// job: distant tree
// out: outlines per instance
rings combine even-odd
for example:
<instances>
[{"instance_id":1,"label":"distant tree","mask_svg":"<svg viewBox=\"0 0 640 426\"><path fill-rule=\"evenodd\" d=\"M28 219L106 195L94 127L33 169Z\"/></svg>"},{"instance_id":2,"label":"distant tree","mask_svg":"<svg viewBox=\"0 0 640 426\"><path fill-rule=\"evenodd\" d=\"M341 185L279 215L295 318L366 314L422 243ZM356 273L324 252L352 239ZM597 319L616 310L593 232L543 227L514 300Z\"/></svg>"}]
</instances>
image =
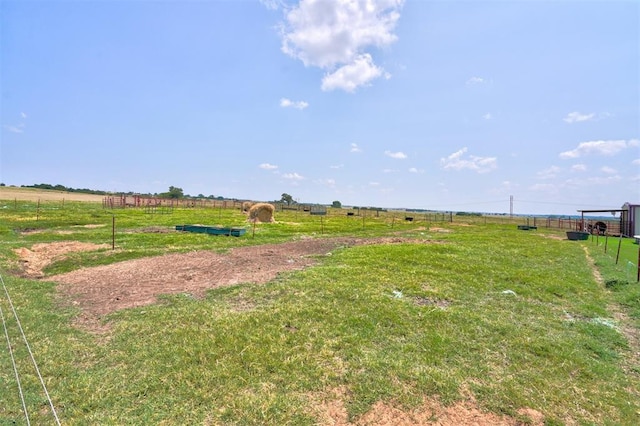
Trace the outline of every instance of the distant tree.
<instances>
[{"instance_id":1,"label":"distant tree","mask_svg":"<svg viewBox=\"0 0 640 426\"><path fill-rule=\"evenodd\" d=\"M4 183L0 183L0 187L2 187L6 186Z\"/></svg>"},{"instance_id":2,"label":"distant tree","mask_svg":"<svg viewBox=\"0 0 640 426\"><path fill-rule=\"evenodd\" d=\"M287 205L291 205L294 201L292 196L286 193L283 193L280 201L286 203Z\"/></svg>"},{"instance_id":3,"label":"distant tree","mask_svg":"<svg viewBox=\"0 0 640 426\"><path fill-rule=\"evenodd\" d=\"M184 197L184 193L182 188L174 187L175 186L170 186L168 192L159 194L160 197L175 199L179 199Z\"/></svg>"},{"instance_id":4,"label":"distant tree","mask_svg":"<svg viewBox=\"0 0 640 426\"><path fill-rule=\"evenodd\" d=\"M341 208L342 206L342 205L340 201L333 201L332 206L332 207L337 208Z\"/></svg>"}]
</instances>

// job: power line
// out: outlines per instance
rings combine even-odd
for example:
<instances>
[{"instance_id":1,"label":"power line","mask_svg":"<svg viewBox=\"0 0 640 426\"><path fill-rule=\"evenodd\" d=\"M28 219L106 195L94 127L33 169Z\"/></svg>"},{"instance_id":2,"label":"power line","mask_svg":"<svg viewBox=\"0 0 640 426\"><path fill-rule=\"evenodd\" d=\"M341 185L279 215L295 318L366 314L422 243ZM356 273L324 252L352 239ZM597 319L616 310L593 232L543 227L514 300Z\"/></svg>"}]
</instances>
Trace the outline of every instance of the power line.
<instances>
[{"instance_id":1,"label":"power line","mask_svg":"<svg viewBox=\"0 0 640 426\"><path fill-rule=\"evenodd\" d=\"M561 202L543 201L533 201L527 200L515 199L516 202L528 203L533 204L543 204L558 205L571 206L575 207L584 208L586 204L580 203L565 203ZM588 203L587 207L593 207L607 209L611 209L615 208L610 205L606 206L589 204Z\"/></svg>"}]
</instances>

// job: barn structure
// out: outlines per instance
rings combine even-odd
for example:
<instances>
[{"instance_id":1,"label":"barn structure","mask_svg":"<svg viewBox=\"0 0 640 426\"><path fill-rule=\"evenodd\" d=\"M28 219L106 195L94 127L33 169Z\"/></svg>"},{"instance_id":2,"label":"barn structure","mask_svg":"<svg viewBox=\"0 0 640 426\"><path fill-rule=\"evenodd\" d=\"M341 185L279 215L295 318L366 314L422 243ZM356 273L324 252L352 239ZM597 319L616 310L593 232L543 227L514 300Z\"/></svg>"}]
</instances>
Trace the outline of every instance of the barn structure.
<instances>
[{"instance_id":1,"label":"barn structure","mask_svg":"<svg viewBox=\"0 0 640 426\"><path fill-rule=\"evenodd\" d=\"M623 235L630 237L640 235L640 204L634 204L627 202L622 206L621 213L621 231Z\"/></svg>"},{"instance_id":2,"label":"barn structure","mask_svg":"<svg viewBox=\"0 0 640 426\"><path fill-rule=\"evenodd\" d=\"M626 202L621 209L603 210L577 210L581 214L580 229L591 233L615 235L621 235L627 237L635 237L640 235L640 204L634 204ZM585 218L585 214L610 213L615 217L616 213L620 215L618 221L604 220L600 218L596 220Z\"/></svg>"}]
</instances>

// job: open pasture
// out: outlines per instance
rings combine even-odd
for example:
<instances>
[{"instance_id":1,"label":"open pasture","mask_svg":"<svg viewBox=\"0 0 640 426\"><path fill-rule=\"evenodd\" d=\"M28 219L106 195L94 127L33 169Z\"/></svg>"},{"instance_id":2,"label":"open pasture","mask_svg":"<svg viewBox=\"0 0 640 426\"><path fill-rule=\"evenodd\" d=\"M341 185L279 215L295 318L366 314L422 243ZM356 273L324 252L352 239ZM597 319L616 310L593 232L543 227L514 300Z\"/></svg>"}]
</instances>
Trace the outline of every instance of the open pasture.
<instances>
[{"instance_id":1,"label":"open pasture","mask_svg":"<svg viewBox=\"0 0 640 426\"><path fill-rule=\"evenodd\" d=\"M630 268L638 246L624 239L619 263L615 265L615 239L611 239L606 254L600 241L568 241L564 233L551 230L519 231L514 223L491 222L483 218L404 220L404 213L363 211L353 216L331 208L325 217L297 211L275 211L275 223L249 223L241 209L174 209L165 215L138 209L107 210L99 203L54 200L40 203L11 196L0 203L0 272L7 291L0 291L0 301L11 350L0 350L0 424L25 424L25 410L33 424L55 424L54 415L29 355L31 350L61 424L368 424L487 424L636 424L640 416L640 293ZM237 238L175 231L175 224L247 226L247 234ZM22 327L30 348L20 339Z\"/></svg>"}]
</instances>

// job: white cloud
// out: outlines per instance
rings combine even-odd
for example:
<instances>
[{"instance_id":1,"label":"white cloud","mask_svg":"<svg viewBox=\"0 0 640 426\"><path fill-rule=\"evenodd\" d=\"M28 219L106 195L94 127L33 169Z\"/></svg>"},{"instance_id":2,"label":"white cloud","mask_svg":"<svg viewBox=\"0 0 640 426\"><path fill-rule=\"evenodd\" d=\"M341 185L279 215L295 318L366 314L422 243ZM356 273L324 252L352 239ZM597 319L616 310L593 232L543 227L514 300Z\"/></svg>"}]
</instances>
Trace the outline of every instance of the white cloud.
<instances>
[{"instance_id":1,"label":"white cloud","mask_svg":"<svg viewBox=\"0 0 640 426\"><path fill-rule=\"evenodd\" d=\"M578 122L589 121L594 119L596 115L595 113L585 114L580 114L582 113L575 111L577 112L571 112L562 120L570 124Z\"/></svg>"},{"instance_id":2,"label":"white cloud","mask_svg":"<svg viewBox=\"0 0 640 426\"><path fill-rule=\"evenodd\" d=\"M627 148L638 146L639 141L634 139L629 141L621 140L606 140L583 142L578 145L578 147L572 150L563 152L559 154L559 158L566 159L578 158L590 154L606 155L611 156Z\"/></svg>"},{"instance_id":3,"label":"white cloud","mask_svg":"<svg viewBox=\"0 0 640 426\"><path fill-rule=\"evenodd\" d=\"M355 58L352 63L342 66L335 71L324 76L322 80L321 90L326 91L331 91L337 89L341 89L352 94L358 87L368 85L373 80L384 74L386 78L390 78L390 74L384 72L382 68L376 66L373 62L371 55L367 53Z\"/></svg>"},{"instance_id":4,"label":"white cloud","mask_svg":"<svg viewBox=\"0 0 640 426\"><path fill-rule=\"evenodd\" d=\"M351 143L351 145L350 152L354 153L358 153L363 151L362 150L356 143Z\"/></svg>"},{"instance_id":5,"label":"white cloud","mask_svg":"<svg viewBox=\"0 0 640 426\"><path fill-rule=\"evenodd\" d=\"M466 147L444 158L440 158L440 162L443 169L448 170L448 169L459 170L467 169L475 171L479 173L484 173L489 172L497 168L497 159L494 157L487 157L469 156L465 159L461 157L468 151Z\"/></svg>"},{"instance_id":6,"label":"white cloud","mask_svg":"<svg viewBox=\"0 0 640 426\"><path fill-rule=\"evenodd\" d=\"M372 56L366 51L372 48L382 48L390 45L396 41L397 37L393 32L399 19L404 0L374 0L330 1L301 0L298 4L288 9L285 15L285 22L281 25L282 51L288 55L303 62L305 66L313 66L329 71L323 79L322 86L323 90L341 89L352 92L358 87L374 79L387 74L373 63Z\"/></svg>"},{"instance_id":7,"label":"white cloud","mask_svg":"<svg viewBox=\"0 0 640 426\"><path fill-rule=\"evenodd\" d=\"M467 85L476 85L483 84L487 82L484 78L474 76L474 77L469 78L466 82Z\"/></svg>"},{"instance_id":8,"label":"white cloud","mask_svg":"<svg viewBox=\"0 0 640 426\"><path fill-rule=\"evenodd\" d=\"M486 120L491 120L493 117L491 113L487 113L483 115L483 118Z\"/></svg>"},{"instance_id":9,"label":"white cloud","mask_svg":"<svg viewBox=\"0 0 640 426\"><path fill-rule=\"evenodd\" d=\"M282 98L280 101L280 106L284 108L290 107L293 108L297 109L302 110L308 107L309 105L307 102L303 101L292 101L286 98Z\"/></svg>"},{"instance_id":10,"label":"white cloud","mask_svg":"<svg viewBox=\"0 0 640 426\"><path fill-rule=\"evenodd\" d=\"M583 186L590 187L594 185L605 185L617 183L621 181L622 177L618 175L614 175L603 177L595 176L584 179L570 179L565 182L569 186Z\"/></svg>"},{"instance_id":11,"label":"white cloud","mask_svg":"<svg viewBox=\"0 0 640 426\"><path fill-rule=\"evenodd\" d=\"M337 165L331 165L330 168L333 169L340 169L344 167L344 164L339 164Z\"/></svg>"},{"instance_id":12,"label":"white cloud","mask_svg":"<svg viewBox=\"0 0 640 426\"><path fill-rule=\"evenodd\" d=\"M633 160L632 163L634 165L640 165L640 158Z\"/></svg>"},{"instance_id":13,"label":"white cloud","mask_svg":"<svg viewBox=\"0 0 640 426\"><path fill-rule=\"evenodd\" d=\"M617 170L607 166L602 166L600 170L604 173L609 174L613 174L617 173Z\"/></svg>"},{"instance_id":14,"label":"white cloud","mask_svg":"<svg viewBox=\"0 0 640 426\"><path fill-rule=\"evenodd\" d=\"M269 163L263 163L259 165L259 168L266 170L273 170L278 169L278 167L277 165L273 165Z\"/></svg>"},{"instance_id":15,"label":"white cloud","mask_svg":"<svg viewBox=\"0 0 640 426\"><path fill-rule=\"evenodd\" d=\"M281 0L259 0L261 4L263 4L267 9L272 10L277 10L285 6L285 3Z\"/></svg>"},{"instance_id":16,"label":"white cloud","mask_svg":"<svg viewBox=\"0 0 640 426\"><path fill-rule=\"evenodd\" d=\"M314 182L318 184L332 188L334 188L336 184L336 182L334 179L330 178L326 179L319 179L315 181Z\"/></svg>"},{"instance_id":17,"label":"white cloud","mask_svg":"<svg viewBox=\"0 0 640 426\"><path fill-rule=\"evenodd\" d=\"M12 133L20 134L24 132L24 126L25 125L21 124L17 126L7 125L3 125L3 128Z\"/></svg>"},{"instance_id":18,"label":"white cloud","mask_svg":"<svg viewBox=\"0 0 640 426\"><path fill-rule=\"evenodd\" d=\"M369 182L369 185L375 187L380 186L380 183L378 182Z\"/></svg>"},{"instance_id":19,"label":"white cloud","mask_svg":"<svg viewBox=\"0 0 640 426\"><path fill-rule=\"evenodd\" d=\"M556 177L561 170L558 166L552 166L548 168L537 173L538 178L541 179L552 179Z\"/></svg>"},{"instance_id":20,"label":"white cloud","mask_svg":"<svg viewBox=\"0 0 640 426\"><path fill-rule=\"evenodd\" d=\"M383 169L382 172L385 173L394 173L398 171L399 170L391 169Z\"/></svg>"},{"instance_id":21,"label":"white cloud","mask_svg":"<svg viewBox=\"0 0 640 426\"><path fill-rule=\"evenodd\" d=\"M299 173L293 172L295 173L286 173L282 175L283 178L296 181L304 180L305 178L301 175L297 174Z\"/></svg>"},{"instance_id":22,"label":"white cloud","mask_svg":"<svg viewBox=\"0 0 640 426\"><path fill-rule=\"evenodd\" d=\"M587 170L587 166L584 164L576 164L571 167L571 170L574 171L578 172L582 172Z\"/></svg>"},{"instance_id":23,"label":"white cloud","mask_svg":"<svg viewBox=\"0 0 640 426\"><path fill-rule=\"evenodd\" d=\"M26 126L25 121L27 117L26 113L22 112L20 113L21 121L19 124L15 125L3 125L2 128L12 133L20 134L23 133Z\"/></svg>"},{"instance_id":24,"label":"white cloud","mask_svg":"<svg viewBox=\"0 0 640 426\"><path fill-rule=\"evenodd\" d=\"M419 169L415 167L412 167L407 170L411 173L424 173L424 171L423 169Z\"/></svg>"},{"instance_id":25,"label":"white cloud","mask_svg":"<svg viewBox=\"0 0 640 426\"><path fill-rule=\"evenodd\" d=\"M391 158L398 159L406 159L407 157L407 155L402 152L392 152L387 150L387 151L384 152L385 155Z\"/></svg>"},{"instance_id":26,"label":"white cloud","mask_svg":"<svg viewBox=\"0 0 640 426\"><path fill-rule=\"evenodd\" d=\"M558 186L554 184L535 184L529 187L529 189L533 191L554 192L558 191Z\"/></svg>"}]
</instances>

